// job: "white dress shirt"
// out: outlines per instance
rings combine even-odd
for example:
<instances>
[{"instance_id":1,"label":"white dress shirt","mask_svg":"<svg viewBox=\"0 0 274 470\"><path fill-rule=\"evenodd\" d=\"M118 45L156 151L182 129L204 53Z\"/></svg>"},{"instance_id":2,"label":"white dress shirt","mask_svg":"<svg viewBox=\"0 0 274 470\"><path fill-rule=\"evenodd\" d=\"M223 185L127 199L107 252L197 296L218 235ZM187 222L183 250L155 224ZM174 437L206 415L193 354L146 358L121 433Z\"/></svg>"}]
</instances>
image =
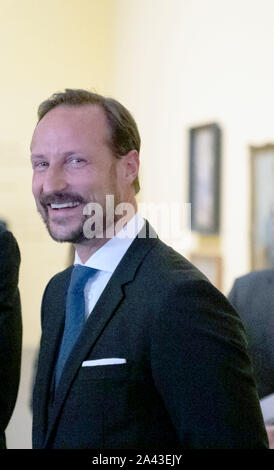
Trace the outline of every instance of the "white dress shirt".
<instances>
[{"instance_id":1,"label":"white dress shirt","mask_svg":"<svg viewBox=\"0 0 274 470\"><path fill-rule=\"evenodd\" d=\"M86 319L89 316L116 268L130 246L134 239L138 234L144 225L144 220L137 212L134 217L124 226L122 230L107 242L99 249L83 264L76 251L75 256L74 264L79 264L99 270L87 283L84 290L86 311L85 309Z\"/></svg>"}]
</instances>

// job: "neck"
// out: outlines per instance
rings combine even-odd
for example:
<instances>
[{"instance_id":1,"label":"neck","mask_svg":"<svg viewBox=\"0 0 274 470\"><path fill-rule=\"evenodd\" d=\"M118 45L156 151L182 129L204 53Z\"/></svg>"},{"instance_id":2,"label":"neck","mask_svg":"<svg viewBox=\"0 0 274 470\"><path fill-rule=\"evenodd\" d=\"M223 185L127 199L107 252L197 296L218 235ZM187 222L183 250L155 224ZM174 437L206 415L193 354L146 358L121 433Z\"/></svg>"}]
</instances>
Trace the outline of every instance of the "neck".
<instances>
[{"instance_id":1,"label":"neck","mask_svg":"<svg viewBox=\"0 0 274 470\"><path fill-rule=\"evenodd\" d=\"M83 264L99 249L110 239L104 238L98 238L96 239L92 239L92 242L90 239L88 244L80 243L82 244L76 244L74 245L76 252L77 250L78 255L81 260Z\"/></svg>"},{"instance_id":2,"label":"neck","mask_svg":"<svg viewBox=\"0 0 274 470\"><path fill-rule=\"evenodd\" d=\"M134 209L133 213L128 213L124 216L119 216L115 219L114 224L110 224L104 231L103 237L95 237L91 239L87 239L80 243L74 245L76 251L83 264L98 250L119 232L136 214L137 210L137 206L136 202L132 205Z\"/></svg>"}]
</instances>

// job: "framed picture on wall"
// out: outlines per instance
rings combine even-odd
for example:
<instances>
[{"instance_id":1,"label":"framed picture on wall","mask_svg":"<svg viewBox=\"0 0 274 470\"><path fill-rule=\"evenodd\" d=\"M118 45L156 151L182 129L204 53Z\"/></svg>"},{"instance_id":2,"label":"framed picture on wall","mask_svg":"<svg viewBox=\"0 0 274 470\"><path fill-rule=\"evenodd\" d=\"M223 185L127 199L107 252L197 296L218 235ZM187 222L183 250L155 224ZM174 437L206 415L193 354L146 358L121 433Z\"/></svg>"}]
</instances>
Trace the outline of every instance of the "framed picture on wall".
<instances>
[{"instance_id":1,"label":"framed picture on wall","mask_svg":"<svg viewBox=\"0 0 274 470\"><path fill-rule=\"evenodd\" d=\"M268 144L260 147L250 146L251 170L251 261L251 269L256 270L274 268L274 144Z\"/></svg>"},{"instance_id":2,"label":"framed picture on wall","mask_svg":"<svg viewBox=\"0 0 274 470\"><path fill-rule=\"evenodd\" d=\"M200 270L209 280L217 289L222 290L222 260L220 256L200 254L198 253L192 253L189 258L192 264Z\"/></svg>"},{"instance_id":3,"label":"framed picture on wall","mask_svg":"<svg viewBox=\"0 0 274 470\"><path fill-rule=\"evenodd\" d=\"M189 140L189 199L191 203L191 230L204 234L215 234L219 232L220 212L220 188L221 166L221 128L215 123L211 123L203 126L195 127L190 129Z\"/></svg>"}]
</instances>

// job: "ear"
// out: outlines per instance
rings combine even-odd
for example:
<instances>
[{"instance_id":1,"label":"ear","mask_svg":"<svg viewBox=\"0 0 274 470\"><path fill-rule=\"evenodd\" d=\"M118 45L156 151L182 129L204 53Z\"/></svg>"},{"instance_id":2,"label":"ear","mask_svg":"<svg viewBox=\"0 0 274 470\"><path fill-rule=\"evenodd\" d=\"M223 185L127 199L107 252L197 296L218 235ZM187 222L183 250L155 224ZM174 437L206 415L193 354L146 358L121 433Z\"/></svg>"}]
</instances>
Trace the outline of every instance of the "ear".
<instances>
[{"instance_id":1,"label":"ear","mask_svg":"<svg viewBox=\"0 0 274 470\"><path fill-rule=\"evenodd\" d=\"M132 184L135 179L138 175L139 167L139 155L137 151L138 150L132 150L127 153L127 154L123 156L121 160L123 161L123 175L128 184Z\"/></svg>"}]
</instances>

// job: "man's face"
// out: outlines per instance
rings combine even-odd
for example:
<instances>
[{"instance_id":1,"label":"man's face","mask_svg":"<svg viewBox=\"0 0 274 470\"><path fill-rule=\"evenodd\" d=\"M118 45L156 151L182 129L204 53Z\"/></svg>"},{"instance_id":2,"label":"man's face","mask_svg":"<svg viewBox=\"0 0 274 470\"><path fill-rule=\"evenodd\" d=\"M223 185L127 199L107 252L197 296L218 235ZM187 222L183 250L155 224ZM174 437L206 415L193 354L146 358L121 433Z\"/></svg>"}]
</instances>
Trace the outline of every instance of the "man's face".
<instances>
[{"instance_id":1,"label":"man's face","mask_svg":"<svg viewBox=\"0 0 274 470\"><path fill-rule=\"evenodd\" d=\"M127 185L123 177L124 158L118 159L113 156L109 146L110 132L103 110L96 105L67 106L63 105L55 108L47 113L38 124L34 132L31 147L33 174L32 188L37 207L51 235L55 240L79 243L84 240L83 233L83 225L87 217L83 215L83 207L90 202L100 203L105 212L105 196L109 194L114 195L115 204L127 199Z\"/></svg>"}]
</instances>

